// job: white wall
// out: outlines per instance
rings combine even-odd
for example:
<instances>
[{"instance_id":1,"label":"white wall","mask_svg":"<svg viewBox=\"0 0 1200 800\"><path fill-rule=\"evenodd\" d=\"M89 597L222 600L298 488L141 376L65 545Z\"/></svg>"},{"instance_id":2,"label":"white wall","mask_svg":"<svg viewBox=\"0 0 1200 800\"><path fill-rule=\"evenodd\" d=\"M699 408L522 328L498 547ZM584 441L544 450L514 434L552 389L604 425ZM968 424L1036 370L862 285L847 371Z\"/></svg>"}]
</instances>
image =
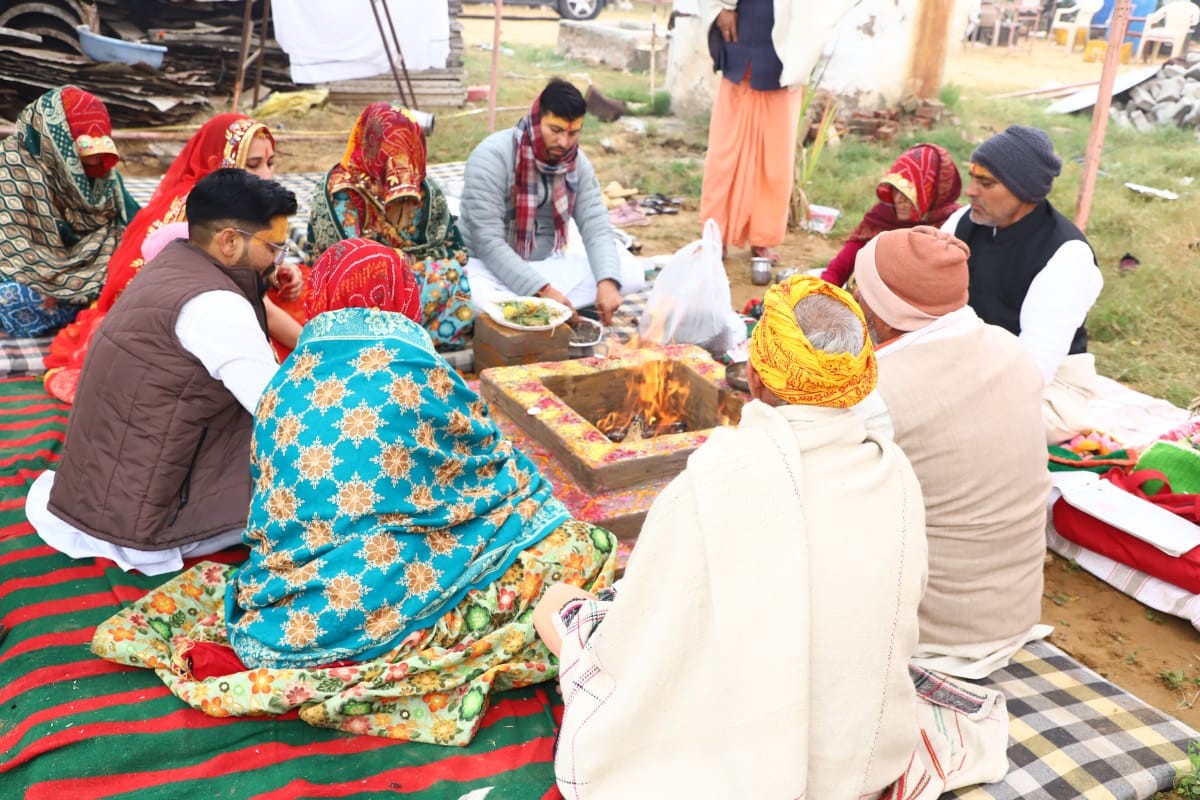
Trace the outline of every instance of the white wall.
<instances>
[{"instance_id":1,"label":"white wall","mask_svg":"<svg viewBox=\"0 0 1200 800\"><path fill-rule=\"evenodd\" d=\"M907 77L913 45L913 24L917 0L863 0L849 12L826 45L825 52L831 56L821 81L821 87L843 96L857 96L864 107L874 107L895 103L905 94Z\"/></svg>"}]
</instances>

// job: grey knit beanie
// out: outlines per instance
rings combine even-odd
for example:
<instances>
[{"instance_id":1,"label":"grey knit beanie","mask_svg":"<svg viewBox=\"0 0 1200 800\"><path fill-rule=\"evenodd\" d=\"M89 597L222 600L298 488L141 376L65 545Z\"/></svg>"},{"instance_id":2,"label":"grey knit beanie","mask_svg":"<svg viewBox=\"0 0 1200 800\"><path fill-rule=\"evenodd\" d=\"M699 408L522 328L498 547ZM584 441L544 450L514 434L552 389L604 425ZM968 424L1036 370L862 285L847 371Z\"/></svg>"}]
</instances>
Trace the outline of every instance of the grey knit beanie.
<instances>
[{"instance_id":1,"label":"grey knit beanie","mask_svg":"<svg viewBox=\"0 0 1200 800\"><path fill-rule=\"evenodd\" d=\"M971 160L987 169L1019 199L1025 202L1037 203L1046 198L1050 191L1054 178L1060 174L1062 162L1055 154L1052 142L1044 131L1030 127L1014 125L982 143L971 156Z\"/></svg>"}]
</instances>

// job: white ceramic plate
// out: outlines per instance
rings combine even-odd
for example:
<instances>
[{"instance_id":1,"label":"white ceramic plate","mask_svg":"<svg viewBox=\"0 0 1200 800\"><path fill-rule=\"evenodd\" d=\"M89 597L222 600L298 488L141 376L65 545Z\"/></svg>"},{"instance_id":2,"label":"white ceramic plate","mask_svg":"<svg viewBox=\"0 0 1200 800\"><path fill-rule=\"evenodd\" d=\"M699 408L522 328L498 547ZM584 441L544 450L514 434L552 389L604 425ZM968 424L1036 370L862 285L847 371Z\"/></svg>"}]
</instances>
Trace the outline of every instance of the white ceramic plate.
<instances>
[{"instance_id":1,"label":"white ceramic plate","mask_svg":"<svg viewBox=\"0 0 1200 800\"><path fill-rule=\"evenodd\" d=\"M565 322L573 315L571 309L552 299L528 296L523 296L484 304L483 308L490 318L498 324L512 329L528 331L538 331L551 330ZM550 310L550 322L543 325L522 325L505 318L504 307L511 303L532 303L546 307Z\"/></svg>"}]
</instances>

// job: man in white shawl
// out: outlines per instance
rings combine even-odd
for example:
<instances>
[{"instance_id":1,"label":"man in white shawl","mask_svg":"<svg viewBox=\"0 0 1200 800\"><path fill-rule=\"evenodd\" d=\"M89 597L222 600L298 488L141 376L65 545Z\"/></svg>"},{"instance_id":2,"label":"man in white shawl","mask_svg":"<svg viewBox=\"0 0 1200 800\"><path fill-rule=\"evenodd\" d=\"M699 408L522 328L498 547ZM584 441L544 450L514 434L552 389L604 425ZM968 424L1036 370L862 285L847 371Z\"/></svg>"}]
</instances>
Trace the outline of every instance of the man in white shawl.
<instances>
[{"instance_id":1,"label":"man in white shawl","mask_svg":"<svg viewBox=\"0 0 1200 800\"><path fill-rule=\"evenodd\" d=\"M968 688L967 724L941 718L938 722L955 739L926 746L920 723L955 710L920 711L915 681L931 692L946 690L946 682L929 672L911 676L907 662L918 642L917 612L927 573L921 489L904 454L888 439L870 435L850 408L868 394L876 383L876 361L861 312L845 292L813 277L797 276L769 290L752 340L749 379L754 401L745 406L738 429L718 428L651 508L620 589L614 597L595 598L561 583L550 588L534 614L539 632L561 659L560 683L566 706L555 759L557 784L567 800L597 800L653 797L854 800L884 796L932 798L946 788L1003 776L1006 721L1002 699ZM991 760L981 770L973 721L989 724Z\"/></svg>"}]
</instances>

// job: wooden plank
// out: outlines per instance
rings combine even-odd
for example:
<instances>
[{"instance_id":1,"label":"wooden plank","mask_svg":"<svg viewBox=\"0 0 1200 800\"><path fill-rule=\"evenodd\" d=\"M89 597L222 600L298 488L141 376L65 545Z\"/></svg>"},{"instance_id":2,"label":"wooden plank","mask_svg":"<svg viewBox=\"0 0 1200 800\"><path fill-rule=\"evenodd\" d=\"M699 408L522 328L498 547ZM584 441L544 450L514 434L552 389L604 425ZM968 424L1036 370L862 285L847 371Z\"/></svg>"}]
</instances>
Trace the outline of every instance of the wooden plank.
<instances>
[{"instance_id":1,"label":"wooden plank","mask_svg":"<svg viewBox=\"0 0 1200 800\"><path fill-rule=\"evenodd\" d=\"M564 324L550 331L520 331L500 326L484 314L476 318L474 341L476 371L491 367L567 360L569 356L570 329Z\"/></svg>"}]
</instances>

